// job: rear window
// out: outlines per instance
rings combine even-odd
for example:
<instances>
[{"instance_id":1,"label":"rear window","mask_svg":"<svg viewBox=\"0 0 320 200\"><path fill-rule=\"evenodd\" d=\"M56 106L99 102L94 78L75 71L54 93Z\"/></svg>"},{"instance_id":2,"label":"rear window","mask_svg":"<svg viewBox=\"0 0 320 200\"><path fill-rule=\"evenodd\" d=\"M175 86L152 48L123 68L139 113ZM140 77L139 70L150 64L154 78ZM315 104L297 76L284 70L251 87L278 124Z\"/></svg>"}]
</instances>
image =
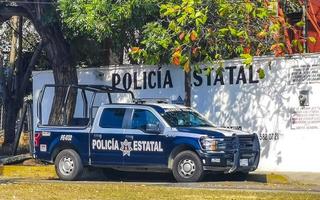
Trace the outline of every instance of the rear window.
<instances>
[{"instance_id":1,"label":"rear window","mask_svg":"<svg viewBox=\"0 0 320 200\"><path fill-rule=\"evenodd\" d=\"M124 108L107 108L105 109L104 109L102 114L101 117L99 125L102 128L122 128L122 125L125 112L126 109Z\"/></svg>"}]
</instances>

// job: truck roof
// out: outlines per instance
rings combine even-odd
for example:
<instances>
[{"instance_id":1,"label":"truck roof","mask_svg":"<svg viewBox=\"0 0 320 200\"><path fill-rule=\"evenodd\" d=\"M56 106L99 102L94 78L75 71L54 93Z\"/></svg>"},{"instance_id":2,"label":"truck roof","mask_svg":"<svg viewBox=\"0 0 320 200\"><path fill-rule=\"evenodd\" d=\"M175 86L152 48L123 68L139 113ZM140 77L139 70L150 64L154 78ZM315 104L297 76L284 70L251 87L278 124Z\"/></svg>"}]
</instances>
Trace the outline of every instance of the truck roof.
<instances>
[{"instance_id":1,"label":"truck roof","mask_svg":"<svg viewBox=\"0 0 320 200\"><path fill-rule=\"evenodd\" d=\"M164 113L166 109L185 109L188 107L181 105L175 104L159 103L155 104L157 103L149 103L147 104L140 104L142 105L146 105L152 107L160 113Z\"/></svg>"},{"instance_id":2,"label":"truck roof","mask_svg":"<svg viewBox=\"0 0 320 200\"><path fill-rule=\"evenodd\" d=\"M168 109L185 109L189 108L183 105L174 104L162 103L141 103L143 104L137 103L113 103L111 104L104 104L104 106L113 105L131 106L138 107L150 107L154 108L157 112L162 113L163 113Z\"/></svg>"}]
</instances>

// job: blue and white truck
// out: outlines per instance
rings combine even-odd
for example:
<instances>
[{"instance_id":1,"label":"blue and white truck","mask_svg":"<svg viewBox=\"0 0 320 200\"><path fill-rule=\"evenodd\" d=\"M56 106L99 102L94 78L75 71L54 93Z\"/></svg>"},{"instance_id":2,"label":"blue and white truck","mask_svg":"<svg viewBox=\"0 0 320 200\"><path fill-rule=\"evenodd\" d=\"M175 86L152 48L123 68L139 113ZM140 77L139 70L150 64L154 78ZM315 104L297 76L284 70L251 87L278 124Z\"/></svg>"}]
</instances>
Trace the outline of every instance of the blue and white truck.
<instances>
[{"instance_id":1,"label":"blue and white truck","mask_svg":"<svg viewBox=\"0 0 320 200\"><path fill-rule=\"evenodd\" d=\"M56 172L61 180L75 180L80 177L85 167L92 167L111 168L119 170L142 171L140 170L172 172L177 182L191 182L200 181L205 172L212 171L216 172L233 173L239 172L246 174L258 168L260 153L260 146L257 134L251 134L241 131L217 127L196 111L186 106L171 104L162 100L135 100L132 92L125 90L102 85L71 85L65 86L45 85L40 93L38 101L38 122L35 128L34 139L34 157L39 160L55 164ZM78 90L78 96L82 97L83 114L82 118L76 117L59 125L53 125L43 122L41 114L44 93L57 87L66 87L67 91ZM113 103L111 95L116 93L127 94L132 98L132 103ZM107 103L98 106L93 103L98 94L106 94ZM68 101L69 94L67 92L64 104Z\"/></svg>"}]
</instances>

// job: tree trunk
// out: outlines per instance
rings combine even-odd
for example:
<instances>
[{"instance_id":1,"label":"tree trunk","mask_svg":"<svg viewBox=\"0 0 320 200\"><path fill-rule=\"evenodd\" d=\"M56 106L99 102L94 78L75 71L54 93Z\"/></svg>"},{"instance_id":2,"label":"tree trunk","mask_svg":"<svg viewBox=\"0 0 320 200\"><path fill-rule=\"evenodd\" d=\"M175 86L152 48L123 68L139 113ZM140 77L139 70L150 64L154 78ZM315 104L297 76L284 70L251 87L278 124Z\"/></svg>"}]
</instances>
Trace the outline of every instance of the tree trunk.
<instances>
[{"instance_id":1,"label":"tree trunk","mask_svg":"<svg viewBox=\"0 0 320 200\"><path fill-rule=\"evenodd\" d=\"M29 60L23 62L23 58L18 58L21 60L20 65L17 66L17 70L19 73L15 77L20 84L19 87L15 88L14 92L12 92L7 95L6 96L4 104L4 131L5 129L4 145L10 147L13 143L15 138L15 134L16 124L18 113L23 104L23 102L27 87L30 83L29 79L31 75L33 67L36 63L38 59L41 54L41 51L43 47L43 43L40 42L29 63ZM8 78L13 79L13 76Z\"/></svg>"},{"instance_id":2,"label":"tree trunk","mask_svg":"<svg viewBox=\"0 0 320 200\"><path fill-rule=\"evenodd\" d=\"M0 7L0 21L14 15L24 16L30 19L33 23L43 42L45 42L45 47L46 55L53 69L54 79L56 84L62 84L66 85L71 84L77 84L78 82L76 68L72 61L69 46L62 33L61 29L61 25L59 21L59 16L53 4L41 4L41 0L39 3L29 4L22 3L17 1L16 4L19 6L14 6ZM68 100L65 108L63 108L63 102L66 91L66 89L56 89L53 101L53 106L51 112L49 121L53 124L61 124L64 109L67 115L67 121L69 121L73 115L75 108L76 94L74 91ZM50 21L48 18L44 19L44 15L50 18ZM49 17L47 13L50 13Z\"/></svg>"},{"instance_id":3,"label":"tree trunk","mask_svg":"<svg viewBox=\"0 0 320 200\"><path fill-rule=\"evenodd\" d=\"M65 39L63 34L61 30L61 26L58 13L57 14L56 9L53 5L35 4L23 4L16 3L21 7L26 10L28 18L32 21L37 31L41 38L45 43L44 49L53 70L55 84L60 85L65 85L78 84L77 73L75 64L73 62L71 54L69 45ZM66 92L66 88L56 88L54 95L53 103L49 119L50 124L63 124L63 114L65 110L66 114L66 121L69 122L74 114L76 98L76 92L72 92L68 99L65 109L63 106L64 99ZM48 21L43 19L49 11L51 19L49 23Z\"/></svg>"},{"instance_id":4,"label":"tree trunk","mask_svg":"<svg viewBox=\"0 0 320 200\"><path fill-rule=\"evenodd\" d=\"M3 64L3 55L1 50L0 52L0 125L1 125L0 127L1 131L4 127L3 118L4 120L4 114L3 116L4 110L3 112L4 107L3 104L4 106L5 89L5 80Z\"/></svg>"},{"instance_id":5,"label":"tree trunk","mask_svg":"<svg viewBox=\"0 0 320 200\"><path fill-rule=\"evenodd\" d=\"M12 82L14 78L14 69L16 58L16 49L18 37L17 31L18 27L18 17L13 15L12 20L12 27L13 27L11 39L11 46L9 58L10 72L8 75L5 88L7 92L4 98L4 145L7 146L13 143L14 142L15 132L15 128L17 112L17 105L13 94L12 93L14 90L12 83Z\"/></svg>"},{"instance_id":6,"label":"tree trunk","mask_svg":"<svg viewBox=\"0 0 320 200\"><path fill-rule=\"evenodd\" d=\"M7 96L7 97L4 103L4 131L5 135L4 137L4 141L3 145L8 145L13 144L15 136L15 130L16 122L18 111L16 101L11 96Z\"/></svg>"},{"instance_id":7,"label":"tree trunk","mask_svg":"<svg viewBox=\"0 0 320 200\"><path fill-rule=\"evenodd\" d=\"M187 72L185 72L185 105L189 107L191 107L191 71Z\"/></svg>"},{"instance_id":8,"label":"tree trunk","mask_svg":"<svg viewBox=\"0 0 320 200\"><path fill-rule=\"evenodd\" d=\"M72 61L69 46L65 40L59 28L55 27L51 27L44 30L40 31L41 38L46 38L47 43L45 47L47 55L48 56L52 66L55 84L60 85L67 85L78 84L77 74L76 67L72 63ZM64 105L64 99L66 95L67 88L56 88L54 96L53 103L49 119L49 124L56 125L61 125L65 123L69 123L73 116L75 110L76 98L76 91L71 91L65 108ZM66 115L66 119L64 119L64 112Z\"/></svg>"}]
</instances>

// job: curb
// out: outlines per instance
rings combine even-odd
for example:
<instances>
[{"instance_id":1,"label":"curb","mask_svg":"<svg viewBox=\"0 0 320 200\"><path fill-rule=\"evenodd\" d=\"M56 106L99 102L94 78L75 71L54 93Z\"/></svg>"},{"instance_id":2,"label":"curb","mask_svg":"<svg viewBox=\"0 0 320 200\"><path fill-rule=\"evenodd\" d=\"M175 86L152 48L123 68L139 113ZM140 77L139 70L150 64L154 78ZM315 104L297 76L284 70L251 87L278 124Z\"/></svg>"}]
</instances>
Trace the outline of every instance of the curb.
<instances>
[{"instance_id":1,"label":"curb","mask_svg":"<svg viewBox=\"0 0 320 200\"><path fill-rule=\"evenodd\" d=\"M9 165L3 165L5 166L0 166L0 176L8 178L25 178L44 179L56 179L57 177L55 170L54 165L34 166L29 166Z\"/></svg>"},{"instance_id":2,"label":"curb","mask_svg":"<svg viewBox=\"0 0 320 200\"><path fill-rule=\"evenodd\" d=\"M288 176L282 174L270 173L251 173L253 174L249 174L247 180L250 181L265 183L272 184L287 184L291 183L291 182Z\"/></svg>"}]
</instances>

